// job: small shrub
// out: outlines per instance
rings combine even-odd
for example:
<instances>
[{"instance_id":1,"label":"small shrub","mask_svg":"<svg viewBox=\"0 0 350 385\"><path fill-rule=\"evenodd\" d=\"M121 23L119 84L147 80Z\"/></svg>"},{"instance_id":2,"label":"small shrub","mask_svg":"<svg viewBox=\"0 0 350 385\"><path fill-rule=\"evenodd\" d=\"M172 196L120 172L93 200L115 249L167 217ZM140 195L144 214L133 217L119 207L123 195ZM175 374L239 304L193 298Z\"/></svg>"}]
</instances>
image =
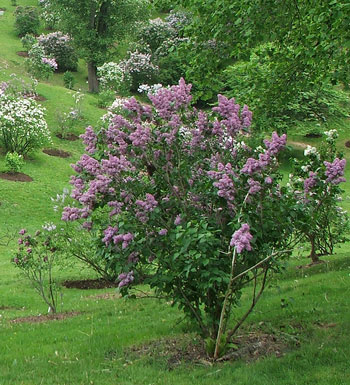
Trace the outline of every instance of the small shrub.
<instances>
[{"instance_id":1,"label":"small shrub","mask_svg":"<svg viewBox=\"0 0 350 385\"><path fill-rule=\"evenodd\" d=\"M58 70L62 72L67 71L77 71L77 66L78 58L72 45L71 38L59 31L44 35L40 35L38 38L38 42L39 46L43 48L45 56L50 57L54 57L56 61L58 66Z\"/></svg>"},{"instance_id":2,"label":"small shrub","mask_svg":"<svg viewBox=\"0 0 350 385\"><path fill-rule=\"evenodd\" d=\"M15 28L19 37L27 35L25 34L30 34L37 35L39 28L40 24L39 13L36 7L27 6L23 7L24 6L18 6L15 11Z\"/></svg>"},{"instance_id":3,"label":"small shrub","mask_svg":"<svg viewBox=\"0 0 350 385\"><path fill-rule=\"evenodd\" d=\"M0 141L7 152L16 152L22 155L38 149L47 144L51 143L50 133L47 126L44 116L44 109L31 98L16 98L2 94L0 97Z\"/></svg>"},{"instance_id":4,"label":"small shrub","mask_svg":"<svg viewBox=\"0 0 350 385\"><path fill-rule=\"evenodd\" d=\"M73 89L76 81L73 75L70 71L66 71L63 76L63 79L65 87L69 89Z\"/></svg>"},{"instance_id":5,"label":"small shrub","mask_svg":"<svg viewBox=\"0 0 350 385\"><path fill-rule=\"evenodd\" d=\"M72 109L68 112L63 112L59 110L56 113L56 118L58 126L58 130L56 132L59 137L63 139L67 138L67 136L71 133L75 126L78 118L78 116L75 110L73 109Z\"/></svg>"},{"instance_id":6,"label":"small shrub","mask_svg":"<svg viewBox=\"0 0 350 385\"><path fill-rule=\"evenodd\" d=\"M31 34L27 34L21 38L21 42L23 46L26 51L30 51L30 50L32 47L37 41L37 39Z\"/></svg>"},{"instance_id":7,"label":"small shrub","mask_svg":"<svg viewBox=\"0 0 350 385\"><path fill-rule=\"evenodd\" d=\"M5 157L5 166L8 171L13 173L17 173L21 171L24 165L24 163L23 156L18 154L17 152L7 152L6 156Z\"/></svg>"},{"instance_id":8,"label":"small shrub","mask_svg":"<svg viewBox=\"0 0 350 385\"><path fill-rule=\"evenodd\" d=\"M300 214L295 222L296 232L296 236L302 237L302 239L310 244L310 257L313 263L317 263L321 255L333 254L335 245L346 240L350 230L349 223L349 217L346 211L341 208L339 204L343 191L339 185L345 181L344 172L346 161L336 148L336 139L338 136L336 129L325 132L326 139L319 150L314 147L308 146L304 152L304 158L300 160L294 160L292 173L290 174L288 186L292 194L294 194L299 206L301 207Z\"/></svg>"},{"instance_id":9,"label":"small shrub","mask_svg":"<svg viewBox=\"0 0 350 385\"><path fill-rule=\"evenodd\" d=\"M116 92L121 95L127 94L130 88L131 84L131 79L129 75L119 64L112 62L108 62L97 68L97 72L99 79L100 85L102 90L111 90Z\"/></svg>"},{"instance_id":10,"label":"small shrub","mask_svg":"<svg viewBox=\"0 0 350 385\"><path fill-rule=\"evenodd\" d=\"M36 88L38 83L36 79L30 79L29 81L25 81L16 74L11 74L9 80L0 84L0 95L5 94L8 96L17 97L34 98L37 94Z\"/></svg>"},{"instance_id":11,"label":"small shrub","mask_svg":"<svg viewBox=\"0 0 350 385\"><path fill-rule=\"evenodd\" d=\"M51 77L54 72L57 68L57 64L54 58L50 58L46 57L43 48L36 42L32 47L28 53L29 57L26 62L27 71L33 76L38 79L47 79Z\"/></svg>"},{"instance_id":12,"label":"small shrub","mask_svg":"<svg viewBox=\"0 0 350 385\"><path fill-rule=\"evenodd\" d=\"M115 92L109 89L107 89L102 91L101 91L98 96L98 100L97 103L98 107L102 108L106 108L107 107L114 101L115 97Z\"/></svg>"},{"instance_id":13,"label":"small shrub","mask_svg":"<svg viewBox=\"0 0 350 385\"><path fill-rule=\"evenodd\" d=\"M25 276L29 279L37 292L49 307L49 312L56 313L59 302L58 294L59 290L58 284L53 277L54 274L53 269L59 264L59 257L62 252L60 249L60 237L55 225L50 223L44 225L42 229L37 231L34 236L30 235L25 228L18 231L21 236L18 240L18 250L12 261L16 267L20 269Z\"/></svg>"}]
</instances>

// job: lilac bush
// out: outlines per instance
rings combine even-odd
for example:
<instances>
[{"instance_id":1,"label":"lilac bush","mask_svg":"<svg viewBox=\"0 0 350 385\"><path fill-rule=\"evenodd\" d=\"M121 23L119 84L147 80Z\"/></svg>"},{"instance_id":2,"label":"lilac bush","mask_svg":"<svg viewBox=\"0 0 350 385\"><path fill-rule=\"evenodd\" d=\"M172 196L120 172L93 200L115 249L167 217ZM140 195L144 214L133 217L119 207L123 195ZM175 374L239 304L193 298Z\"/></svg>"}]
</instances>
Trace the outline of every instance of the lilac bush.
<instances>
[{"instance_id":1,"label":"lilac bush","mask_svg":"<svg viewBox=\"0 0 350 385\"><path fill-rule=\"evenodd\" d=\"M254 305L265 287L270 271L278 269L277 258L289 254L292 228L291 213L293 209L291 199L280 185L277 156L286 144L286 136L274 134L261 148L251 148L249 131L252 115L247 106L241 107L232 99L219 95L218 105L208 112L198 110L191 105L191 87L181 79L178 85L159 89L155 95L149 94L151 105L142 105L133 98L124 102L122 115L113 114L108 124L96 131L90 126L82 136L87 151L73 167L76 173L71 180L74 205L66 206L61 217L65 221L78 221L90 232L101 235L95 237L102 258L119 279L121 291L125 293L132 284L142 279L159 293L172 299L198 327L202 336L214 341L225 333L225 341L229 341L233 332L225 330L232 306L237 306L243 287L249 282L254 281L253 301ZM260 284L260 291L255 290Z\"/></svg>"},{"instance_id":2,"label":"lilac bush","mask_svg":"<svg viewBox=\"0 0 350 385\"><path fill-rule=\"evenodd\" d=\"M60 259L64 252L61 247L61 239L60 234L55 225L51 223L46 223L41 229L36 231L34 235L30 234L26 229L19 230L18 249L15 255L12 259L12 263L21 270L24 275L29 279L34 288L48 306L48 312L56 313L59 304L58 295L59 289L57 282L54 278L54 267L57 267Z\"/></svg>"},{"instance_id":3,"label":"lilac bush","mask_svg":"<svg viewBox=\"0 0 350 385\"><path fill-rule=\"evenodd\" d=\"M329 254L333 254L335 245L346 240L346 236L350 229L348 214L339 204L343 191L340 185L345 182L344 173L346 162L342 154L337 151L336 146L336 139L338 136L336 129L325 132L325 140L319 151L315 147L307 146L304 152L304 159L300 160L294 160L294 167L288 185L291 194L293 194L298 203L300 212L296 221L295 220L296 235L301 237L310 244L310 256L312 263L316 263L320 262L319 256Z\"/></svg>"},{"instance_id":4,"label":"lilac bush","mask_svg":"<svg viewBox=\"0 0 350 385\"><path fill-rule=\"evenodd\" d=\"M56 69L62 72L67 71L77 71L77 66L78 58L74 48L72 44L72 39L67 35L59 31L57 31L52 33L40 35L37 40L39 45L43 49L45 56L55 58L58 67Z\"/></svg>"},{"instance_id":5,"label":"lilac bush","mask_svg":"<svg viewBox=\"0 0 350 385\"><path fill-rule=\"evenodd\" d=\"M157 74L159 70L158 66L152 63L152 59L150 54L146 54L136 51L132 52L128 52L127 58L122 61L119 64L127 76L131 78L130 91L137 91L139 85L144 83L149 84L153 84Z\"/></svg>"},{"instance_id":6,"label":"lilac bush","mask_svg":"<svg viewBox=\"0 0 350 385\"><path fill-rule=\"evenodd\" d=\"M57 68L57 64L54 58L46 57L44 50L38 43L33 44L33 45L28 53L29 56L26 60L26 64L27 70L31 75L37 79L48 79L54 72Z\"/></svg>"}]
</instances>

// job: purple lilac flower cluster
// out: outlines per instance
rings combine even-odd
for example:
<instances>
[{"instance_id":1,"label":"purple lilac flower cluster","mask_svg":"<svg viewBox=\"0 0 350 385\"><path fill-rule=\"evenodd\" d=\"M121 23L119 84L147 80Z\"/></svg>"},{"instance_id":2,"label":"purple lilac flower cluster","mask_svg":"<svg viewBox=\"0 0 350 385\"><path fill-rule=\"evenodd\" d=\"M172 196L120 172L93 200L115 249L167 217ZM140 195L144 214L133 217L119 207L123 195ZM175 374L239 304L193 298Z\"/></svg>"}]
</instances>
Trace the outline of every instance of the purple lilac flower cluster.
<instances>
[{"instance_id":1,"label":"purple lilac flower cluster","mask_svg":"<svg viewBox=\"0 0 350 385\"><path fill-rule=\"evenodd\" d=\"M133 234L129 232L124 234L118 234L119 229L115 226L108 226L108 228L104 230L104 237L102 240L105 244L107 246L111 244L112 241L114 245L122 244L122 249L126 249L134 238Z\"/></svg>"},{"instance_id":2,"label":"purple lilac flower cluster","mask_svg":"<svg viewBox=\"0 0 350 385\"><path fill-rule=\"evenodd\" d=\"M118 276L118 280L120 281L118 285L119 288L130 285L134 280L134 273L135 272L131 271L127 273L123 273Z\"/></svg>"},{"instance_id":3,"label":"purple lilac flower cluster","mask_svg":"<svg viewBox=\"0 0 350 385\"><path fill-rule=\"evenodd\" d=\"M158 203L152 194L147 193L146 195L146 199L144 200L137 200L136 199L135 204L139 209L136 210L136 216L142 223L146 223L148 219L148 214L154 210L158 205Z\"/></svg>"},{"instance_id":4,"label":"purple lilac flower cluster","mask_svg":"<svg viewBox=\"0 0 350 385\"><path fill-rule=\"evenodd\" d=\"M305 193L309 193L312 188L316 186L317 182L317 173L310 171L309 173L309 177L304 180L304 189Z\"/></svg>"},{"instance_id":5,"label":"purple lilac flower cluster","mask_svg":"<svg viewBox=\"0 0 350 385\"><path fill-rule=\"evenodd\" d=\"M153 104L157 111L160 117L164 119L171 119L179 109L186 107L189 105L192 99L190 92L192 85L190 84L186 84L183 78L181 78L178 85L171 86L170 88L163 88L159 90L155 95L149 95L149 98Z\"/></svg>"},{"instance_id":6,"label":"purple lilac flower cluster","mask_svg":"<svg viewBox=\"0 0 350 385\"><path fill-rule=\"evenodd\" d=\"M341 159L337 158L332 162L323 161L326 168L325 174L327 177L326 182L336 185L342 182L345 182L346 180L343 176L346 163L346 159Z\"/></svg>"},{"instance_id":7,"label":"purple lilac flower cluster","mask_svg":"<svg viewBox=\"0 0 350 385\"><path fill-rule=\"evenodd\" d=\"M245 250L250 251L252 250L250 243L253 237L250 232L250 226L246 223L242 225L240 229L235 232L232 237L230 244L231 247L235 247L238 254L243 253L241 252Z\"/></svg>"},{"instance_id":8,"label":"purple lilac flower cluster","mask_svg":"<svg viewBox=\"0 0 350 385\"><path fill-rule=\"evenodd\" d=\"M271 141L265 140L264 142L266 149L264 152L259 154L258 159L248 158L245 164L241 170L241 173L251 176L256 173L259 173L267 167L271 162L274 156L278 154L285 146L286 142L286 135L284 134L280 136L275 132L273 132Z\"/></svg>"}]
</instances>

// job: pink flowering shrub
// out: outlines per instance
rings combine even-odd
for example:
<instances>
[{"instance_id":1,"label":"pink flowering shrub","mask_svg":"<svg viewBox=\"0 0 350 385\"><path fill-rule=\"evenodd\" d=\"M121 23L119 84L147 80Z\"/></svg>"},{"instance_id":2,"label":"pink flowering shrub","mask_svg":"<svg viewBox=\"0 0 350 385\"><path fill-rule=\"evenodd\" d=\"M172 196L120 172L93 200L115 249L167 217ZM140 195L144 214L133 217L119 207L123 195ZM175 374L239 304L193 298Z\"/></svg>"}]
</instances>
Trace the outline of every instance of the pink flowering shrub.
<instances>
[{"instance_id":1,"label":"pink flowering shrub","mask_svg":"<svg viewBox=\"0 0 350 385\"><path fill-rule=\"evenodd\" d=\"M39 45L43 50L46 56L55 58L57 65L56 69L61 72L67 71L76 71L77 69L78 57L72 44L72 39L68 36L59 31L57 31L45 35L45 34L40 35L37 39Z\"/></svg>"},{"instance_id":2,"label":"pink flowering shrub","mask_svg":"<svg viewBox=\"0 0 350 385\"><path fill-rule=\"evenodd\" d=\"M295 222L296 232L296 236L301 237L311 245L310 256L313 263L319 262L319 255L333 254L335 244L346 241L346 235L349 231L349 220L347 212L340 207L339 204L343 191L340 186L341 183L345 182L344 173L346 162L342 154L337 151L335 141L338 136L336 129L325 132L326 139L319 151L314 147L308 146L304 152L305 158L298 161L294 160L294 168L290 178L288 186L298 203L298 207L300 211L297 219Z\"/></svg>"},{"instance_id":3,"label":"pink flowering shrub","mask_svg":"<svg viewBox=\"0 0 350 385\"><path fill-rule=\"evenodd\" d=\"M74 205L65 207L62 217L63 221L81 221L84 228L94 234L100 249L100 255L119 280L122 293L126 292L132 284L142 279L159 293L172 299L198 327L202 335L213 341L226 330L220 319L223 312L226 326L230 314L228 310L237 305L243 288L250 280L261 287L261 292L254 290L254 302L258 299L265 286L270 271L278 268L276 258L287 255L292 227L290 212L294 209L284 189L279 184L280 178L277 156L286 144L286 136L274 133L262 148L251 148L248 134L252 116L247 106L240 107L233 99L218 95L218 105L208 112L198 110L191 105L191 87L182 78L178 85L161 89L154 95L149 95L152 106L139 104L133 97L125 102L122 115L113 115L108 125L95 132L90 126L82 136L87 151L73 167L76 173L72 178ZM228 342L232 334L232 330L225 337Z\"/></svg>"}]
</instances>

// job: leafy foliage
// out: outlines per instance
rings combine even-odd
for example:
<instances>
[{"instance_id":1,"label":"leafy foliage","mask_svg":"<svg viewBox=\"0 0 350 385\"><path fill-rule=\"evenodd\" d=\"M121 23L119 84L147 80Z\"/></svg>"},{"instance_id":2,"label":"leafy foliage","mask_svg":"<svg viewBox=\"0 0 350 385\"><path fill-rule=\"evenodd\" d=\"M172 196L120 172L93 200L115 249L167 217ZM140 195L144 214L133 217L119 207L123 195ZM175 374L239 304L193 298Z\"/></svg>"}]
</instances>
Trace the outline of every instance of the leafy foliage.
<instances>
[{"instance_id":1,"label":"leafy foliage","mask_svg":"<svg viewBox=\"0 0 350 385\"><path fill-rule=\"evenodd\" d=\"M24 163L23 156L18 154L17 152L12 152L14 153L8 152L5 157L5 165L8 171L16 173L21 171L24 165Z\"/></svg>"}]
</instances>

